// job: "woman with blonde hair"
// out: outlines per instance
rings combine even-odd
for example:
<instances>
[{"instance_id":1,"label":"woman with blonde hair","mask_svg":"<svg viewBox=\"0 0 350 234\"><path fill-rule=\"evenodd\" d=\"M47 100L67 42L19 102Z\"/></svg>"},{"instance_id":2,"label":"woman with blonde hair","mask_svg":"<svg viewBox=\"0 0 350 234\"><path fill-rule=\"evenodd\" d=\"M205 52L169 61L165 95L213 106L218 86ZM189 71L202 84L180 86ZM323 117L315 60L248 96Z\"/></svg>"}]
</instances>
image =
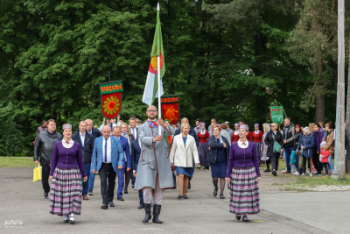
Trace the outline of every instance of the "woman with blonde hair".
<instances>
[{"instance_id":1,"label":"woman with blonde hair","mask_svg":"<svg viewBox=\"0 0 350 234\"><path fill-rule=\"evenodd\" d=\"M269 157L267 157L267 153L268 145L266 145L264 141L267 134L270 130L270 128L269 124L265 123L261 126L263 126L263 131L264 133L262 137L261 149L261 160L266 162L267 169L263 172L270 172L270 167L271 161Z\"/></svg>"},{"instance_id":2,"label":"woman with blonde hair","mask_svg":"<svg viewBox=\"0 0 350 234\"><path fill-rule=\"evenodd\" d=\"M198 152L195 140L189 133L190 129L190 125L186 123L181 125L181 134L174 136L173 143L170 155L171 166L175 167L178 178L178 182L179 192L178 199L188 199L188 196L186 195L189 182L193 175L194 170L193 163L194 160L196 168L199 164L199 159Z\"/></svg>"}]
</instances>

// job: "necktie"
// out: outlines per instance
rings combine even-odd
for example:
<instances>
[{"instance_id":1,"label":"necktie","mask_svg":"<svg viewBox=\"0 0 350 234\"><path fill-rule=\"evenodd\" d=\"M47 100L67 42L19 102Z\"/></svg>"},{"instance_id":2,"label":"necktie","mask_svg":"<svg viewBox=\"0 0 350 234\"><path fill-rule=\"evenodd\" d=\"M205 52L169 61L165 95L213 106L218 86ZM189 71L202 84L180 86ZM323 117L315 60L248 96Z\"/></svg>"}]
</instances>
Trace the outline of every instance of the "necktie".
<instances>
[{"instance_id":1,"label":"necktie","mask_svg":"<svg viewBox=\"0 0 350 234\"><path fill-rule=\"evenodd\" d=\"M66 141L66 144L70 144L69 141Z\"/></svg>"},{"instance_id":2,"label":"necktie","mask_svg":"<svg viewBox=\"0 0 350 234\"><path fill-rule=\"evenodd\" d=\"M243 145L245 145L247 144L242 142Z\"/></svg>"},{"instance_id":3,"label":"necktie","mask_svg":"<svg viewBox=\"0 0 350 234\"><path fill-rule=\"evenodd\" d=\"M107 163L107 138L105 141L105 163Z\"/></svg>"}]
</instances>

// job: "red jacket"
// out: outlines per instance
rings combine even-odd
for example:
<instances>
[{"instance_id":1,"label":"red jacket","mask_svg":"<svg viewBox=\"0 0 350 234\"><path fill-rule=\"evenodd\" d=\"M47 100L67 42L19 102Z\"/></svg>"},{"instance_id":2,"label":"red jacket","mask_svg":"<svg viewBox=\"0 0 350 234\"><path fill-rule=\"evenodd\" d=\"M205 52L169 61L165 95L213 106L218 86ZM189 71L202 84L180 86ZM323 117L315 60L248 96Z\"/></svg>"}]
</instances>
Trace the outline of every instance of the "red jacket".
<instances>
[{"instance_id":1,"label":"red jacket","mask_svg":"<svg viewBox=\"0 0 350 234\"><path fill-rule=\"evenodd\" d=\"M323 158L322 159L322 163L328 163L329 151L330 150L325 150L325 152L323 148L322 147L321 154L321 155L325 157Z\"/></svg>"}]
</instances>

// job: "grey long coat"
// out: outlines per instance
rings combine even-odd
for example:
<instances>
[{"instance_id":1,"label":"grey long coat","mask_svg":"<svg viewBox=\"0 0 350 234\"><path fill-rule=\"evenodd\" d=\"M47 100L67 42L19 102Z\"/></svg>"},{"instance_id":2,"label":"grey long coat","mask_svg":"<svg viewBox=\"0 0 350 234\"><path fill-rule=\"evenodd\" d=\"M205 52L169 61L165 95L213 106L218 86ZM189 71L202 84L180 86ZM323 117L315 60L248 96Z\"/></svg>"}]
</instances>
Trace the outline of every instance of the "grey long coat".
<instances>
[{"instance_id":1,"label":"grey long coat","mask_svg":"<svg viewBox=\"0 0 350 234\"><path fill-rule=\"evenodd\" d=\"M173 188L173 182L171 166L170 162L169 153L165 139L166 135L173 135L175 131L172 127L169 126L169 131L161 127L163 137L162 141L158 142L152 143L152 139L158 135L159 131L159 127L153 128L149 127L149 123L147 122L139 126L139 135L140 141L142 145L141 153L138 165L135 186L135 190L141 190L144 188L155 188L157 176L159 181L159 188L162 189Z\"/></svg>"}]
</instances>

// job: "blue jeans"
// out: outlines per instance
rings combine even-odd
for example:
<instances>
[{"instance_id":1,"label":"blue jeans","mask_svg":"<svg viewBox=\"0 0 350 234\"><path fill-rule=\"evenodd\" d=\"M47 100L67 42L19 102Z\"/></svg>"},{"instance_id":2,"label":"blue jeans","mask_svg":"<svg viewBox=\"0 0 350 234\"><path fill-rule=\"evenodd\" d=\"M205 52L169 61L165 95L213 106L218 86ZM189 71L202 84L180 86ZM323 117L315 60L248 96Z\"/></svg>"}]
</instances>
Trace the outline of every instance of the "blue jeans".
<instances>
[{"instance_id":1,"label":"blue jeans","mask_svg":"<svg viewBox=\"0 0 350 234\"><path fill-rule=\"evenodd\" d=\"M334 170L334 168L332 162L332 156L331 154L328 158L329 170L331 172L335 171Z\"/></svg>"},{"instance_id":2,"label":"blue jeans","mask_svg":"<svg viewBox=\"0 0 350 234\"><path fill-rule=\"evenodd\" d=\"M291 172L290 161L291 152L295 149L294 148L293 146L289 147L285 147L284 149L285 153L285 160L287 168L287 171L290 172Z\"/></svg>"},{"instance_id":3,"label":"blue jeans","mask_svg":"<svg viewBox=\"0 0 350 234\"><path fill-rule=\"evenodd\" d=\"M90 175L88 179L88 191L93 191L94 184L95 180L95 175L92 171L92 168L90 163Z\"/></svg>"},{"instance_id":4,"label":"blue jeans","mask_svg":"<svg viewBox=\"0 0 350 234\"><path fill-rule=\"evenodd\" d=\"M88 191L88 185L90 173L91 164L84 164L84 169L85 167L86 174L88 178L88 180L87 181L83 183L83 186L82 195L87 195Z\"/></svg>"},{"instance_id":5,"label":"blue jeans","mask_svg":"<svg viewBox=\"0 0 350 234\"><path fill-rule=\"evenodd\" d=\"M120 198L118 197L123 197L124 181L124 176L126 168L127 163L125 162L124 161L123 169L119 169L119 171L117 175L118 176L118 180L117 197Z\"/></svg>"}]
</instances>

